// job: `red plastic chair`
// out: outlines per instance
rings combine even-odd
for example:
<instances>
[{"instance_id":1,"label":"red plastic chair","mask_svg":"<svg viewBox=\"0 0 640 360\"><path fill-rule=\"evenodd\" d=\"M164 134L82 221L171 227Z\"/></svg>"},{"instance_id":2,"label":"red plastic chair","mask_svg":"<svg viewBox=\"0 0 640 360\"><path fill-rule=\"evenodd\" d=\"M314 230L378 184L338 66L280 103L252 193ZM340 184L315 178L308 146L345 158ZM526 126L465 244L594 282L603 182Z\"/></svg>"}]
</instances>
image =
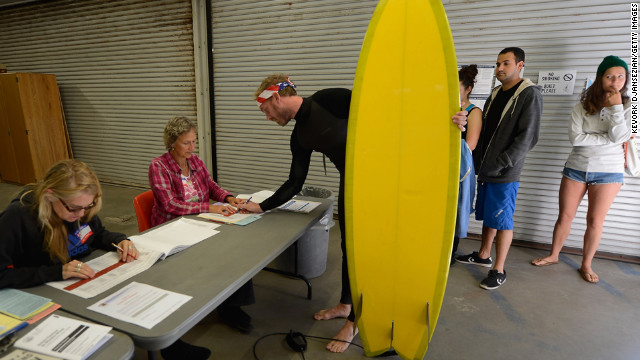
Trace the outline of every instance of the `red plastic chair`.
<instances>
[{"instance_id":1,"label":"red plastic chair","mask_svg":"<svg viewBox=\"0 0 640 360\"><path fill-rule=\"evenodd\" d=\"M151 221L150 223L152 209L154 202L154 198L153 194L151 190L150 190L138 195L134 198L133 203L137 219L139 231L141 232L146 230L151 227Z\"/></svg>"}]
</instances>

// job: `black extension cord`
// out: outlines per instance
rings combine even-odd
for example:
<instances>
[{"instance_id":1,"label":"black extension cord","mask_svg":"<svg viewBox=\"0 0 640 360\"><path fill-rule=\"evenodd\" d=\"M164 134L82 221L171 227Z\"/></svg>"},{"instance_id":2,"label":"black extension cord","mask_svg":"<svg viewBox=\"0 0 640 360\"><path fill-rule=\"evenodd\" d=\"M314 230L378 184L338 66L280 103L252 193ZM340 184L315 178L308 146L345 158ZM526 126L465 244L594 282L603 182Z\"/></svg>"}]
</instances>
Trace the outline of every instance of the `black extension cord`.
<instances>
[{"instance_id":1,"label":"black extension cord","mask_svg":"<svg viewBox=\"0 0 640 360\"><path fill-rule=\"evenodd\" d=\"M297 352L304 352L307 348L307 341L305 335L301 333L296 331L290 330L286 337L286 341L291 349Z\"/></svg>"},{"instance_id":2,"label":"black extension cord","mask_svg":"<svg viewBox=\"0 0 640 360\"><path fill-rule=\"evenodd\" d=\"M334 341L341 341L355 346L360 348L364 348L360 345L347 341L339 340L331 338L314 336L310 335L306 335L296 331L290 330L289 333L273 333L267 334L261 337L254 342L253 349L253 354L255 359L259 360L256 350L258 343L265 338L276 335L284 335L287 343L290 348L294 351L300 353L303 359L305 359L304 354L307 348L307 338L314 339ZM397 354L394 350L390 350L386 352L375 357L385 357L397 355Z\"/></svg>"}]
</instances>

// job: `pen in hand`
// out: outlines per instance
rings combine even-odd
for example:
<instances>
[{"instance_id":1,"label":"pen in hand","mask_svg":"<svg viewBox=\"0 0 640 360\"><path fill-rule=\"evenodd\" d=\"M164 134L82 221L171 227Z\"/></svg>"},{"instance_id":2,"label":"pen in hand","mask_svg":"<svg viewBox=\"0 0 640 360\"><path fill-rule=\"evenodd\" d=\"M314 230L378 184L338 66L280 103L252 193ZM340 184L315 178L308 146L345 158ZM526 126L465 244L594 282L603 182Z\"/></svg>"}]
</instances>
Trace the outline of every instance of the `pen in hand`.
<instances>
[{"instance_id":1,"label":"pen in hand","mask_svg":"<svg viewBox=\"0 0 640 360\"><path fill-rule=\"evenodd\" d=\"M117 245L113 243L111 243L114 247L123 252L125 251Z\"/></svg>"},{"instance_id":2,"label":"pen in hand","mask_svg":"<svg viewBox=\"0 0 640 360\"><path fill-rule=\"evenodd\" d=\"M250 198L249 197L245 203L246 204L248 204L252 198L252 195Z\"/></svg>"},{"instance_id":3,"label":"pen in hand","mask_svg":"<svg viewBox=\"0 0 640 360\"><path fill-rule=\"evenodd\" d=\"M124 253L124 250L120 247L114 243L111 243L112 245L113 246L119 250L120 252ZM130 258L136 259L139 257L135 256L130 252L127 254L127 258L132 257ZM126 260L124 259L120 259L124 262ZM134 248L130 248L134 250L136 249Z\"/></svg>"}]
</instances>

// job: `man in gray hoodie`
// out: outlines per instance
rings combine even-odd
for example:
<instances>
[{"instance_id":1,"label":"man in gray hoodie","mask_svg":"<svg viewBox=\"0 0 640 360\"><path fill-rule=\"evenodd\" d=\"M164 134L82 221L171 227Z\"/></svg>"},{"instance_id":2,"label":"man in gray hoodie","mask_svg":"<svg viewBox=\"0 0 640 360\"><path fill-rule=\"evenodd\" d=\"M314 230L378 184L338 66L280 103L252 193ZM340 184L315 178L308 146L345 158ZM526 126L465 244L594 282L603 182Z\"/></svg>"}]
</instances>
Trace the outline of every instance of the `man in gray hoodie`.
<instances>
[{"instance_id":1,"label":"man in gray hoodie","mask_svg":"<svg viewBox=\"0 0 640 360\"><path fill-rule=\"evenodd\" d=\"M479 141L474 153L478 178L478 187L476 205L476 220L483 220L481 251L456 257L457 262L493 267L486 278L480 283L480 287L489 290L497 288L506 281L505 261L513 238L513 217L521 173L527 153L533 148L538 141L543 102L540 88L529 80L520 78L520 72L524 65L525 55L522 49L515 47L504 48L499 54L496 63L496 78L503 84L494 89L484 106L482 128ZM494 265L490 256L494 236L496 240L496 260Z\"/></svg>"}]
</instances>

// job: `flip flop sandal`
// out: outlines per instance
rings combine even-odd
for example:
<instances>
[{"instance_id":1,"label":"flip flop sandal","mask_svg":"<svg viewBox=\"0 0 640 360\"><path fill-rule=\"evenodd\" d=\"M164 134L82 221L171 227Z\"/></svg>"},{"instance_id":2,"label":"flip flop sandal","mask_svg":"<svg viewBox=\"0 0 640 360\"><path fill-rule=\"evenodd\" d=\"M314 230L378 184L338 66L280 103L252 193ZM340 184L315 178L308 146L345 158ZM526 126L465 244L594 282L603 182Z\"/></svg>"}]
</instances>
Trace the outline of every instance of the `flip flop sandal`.
<instances>
[{"instance_id":1,"label":"flip flop sandal","mask_svg":"<svg viewBox=\"0 0 640 360\"><path fill-rule=\"evenodd\" d=\"M551 265L558 264L558 261L551 261L543 260L543 258L537 258L531 261L532 266L533 265L539 267L547 266Z\"/></svg>"},{"instance_id":2,"label":"flip flop sandal","mask_svg":"<svg viewBox=\"0 0 640 360\"><path fill-rule=\"evenodd\" d=\"M596 277L598 275L594 273L589 273L585 272L582 268L577 269L580 273L583 279L588 282L594 284L598 282L600 280L598 279L594 280L593 278L595 274Z\"/></svg>"}]
</instances>

